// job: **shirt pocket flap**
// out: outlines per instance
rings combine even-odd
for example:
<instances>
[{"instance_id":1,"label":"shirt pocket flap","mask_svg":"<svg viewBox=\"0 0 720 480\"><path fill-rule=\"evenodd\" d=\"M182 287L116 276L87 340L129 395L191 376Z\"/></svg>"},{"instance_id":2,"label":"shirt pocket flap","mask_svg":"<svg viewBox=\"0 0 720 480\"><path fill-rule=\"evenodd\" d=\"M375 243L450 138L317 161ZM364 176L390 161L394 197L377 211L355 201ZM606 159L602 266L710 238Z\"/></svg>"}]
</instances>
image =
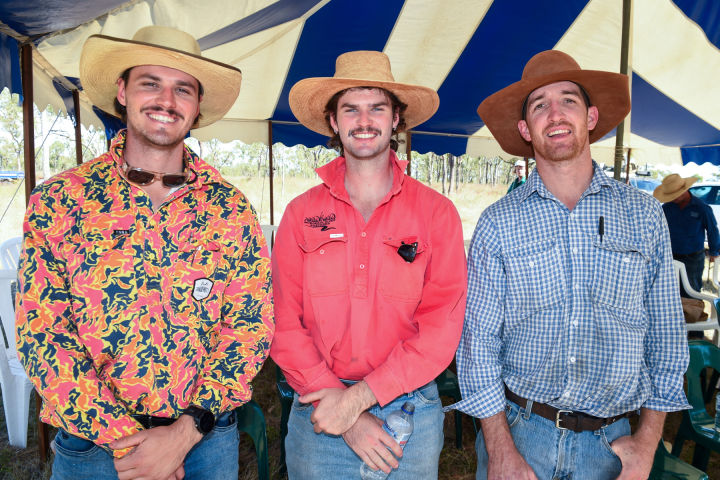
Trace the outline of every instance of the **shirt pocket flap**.
<instances>
[{"instance_id":1,"label":"shirt pocket flap","mask_svg":"<svg viewBox=\"0 0 720 480\"><path fill-rule=\"evenodd\" d=\"M300 248L306 253L311 253L326 245L336 242L340 242L347 243L347 236L342 233L335 233L331 234L326 234L306 237L305 242L299 244Z\"/></svg>"},{"instance_id":2,"label":"shirt pocket flap","mask_svg":"<svg viewBox=\"0 0 720 480\"><path fill-rule=\"evenodd\" d=\"M416 254L419 254L423 252L427 249L427 243L421 240L416 236L396 237L392 237L388 236L383 238L383 243L395 249L399 248L404 244L412 244L417 242Z\"/></svg>"}]
</instances>

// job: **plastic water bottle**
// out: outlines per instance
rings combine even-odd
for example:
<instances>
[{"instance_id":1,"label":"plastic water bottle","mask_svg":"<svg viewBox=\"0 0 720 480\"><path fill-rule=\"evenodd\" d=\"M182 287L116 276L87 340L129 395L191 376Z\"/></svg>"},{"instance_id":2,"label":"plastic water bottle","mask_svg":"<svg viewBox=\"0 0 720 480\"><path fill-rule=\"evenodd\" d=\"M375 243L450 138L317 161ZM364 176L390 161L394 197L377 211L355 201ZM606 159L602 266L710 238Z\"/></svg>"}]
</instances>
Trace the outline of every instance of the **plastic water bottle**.
<instances>
[{"instance_id":1,"label":"plastic water bottle","mask_svg":"<svg viewBox=\"0 0 720 480\"><path fill-rule=\"evenodd\" d=\"M402 406L400 410L393 411L387 416L383 426L384 430L399 444L401 448L404 448L413 431L414 425L413 416L415 407L413 403L407 401ZM363 463L360 470L362 480L383 480L389 475L381 470L372 470L367 464Z\"/></svg>"},{"instance_id":2,"label":"plastic water bottle","mask_svg":"<svg viewBox=\"0 0 720 480\"><path fill-rule=\"evenodd\" d=\"M719 390L716 396L716 403L715 422L715 431L716 433L720 433L720 392Z\"/></svg>"}]
</instances>

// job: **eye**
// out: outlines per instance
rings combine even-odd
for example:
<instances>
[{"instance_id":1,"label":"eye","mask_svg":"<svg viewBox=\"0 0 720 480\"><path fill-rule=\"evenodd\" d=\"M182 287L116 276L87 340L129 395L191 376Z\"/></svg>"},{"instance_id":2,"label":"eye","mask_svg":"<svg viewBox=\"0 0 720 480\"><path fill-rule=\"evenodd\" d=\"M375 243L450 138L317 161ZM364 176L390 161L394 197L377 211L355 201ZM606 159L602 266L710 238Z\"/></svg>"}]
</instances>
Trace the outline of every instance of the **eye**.
<instances>
[{"instance_id":1,"label":"eye","mask_svg":"<svg viewBox=\"0 0 720 480\"><path fill-rule=\"evenodd\" d=\"M183 87L179 87L178 89L177 87L177 92L184 95L190 95L191 93L189 89Z\"/></svg>"},{"instance_id":2,"label":"eye","mask_svg":"<svg viewBox=\"0 0 720 480\"><path fill-rule=\"evenodd\" d=\"M142 82L142 86L146 87L153 88L157 87L159 85L155 82L153 81L144 81L146 82Z\"/></svg>"}]
</instances>

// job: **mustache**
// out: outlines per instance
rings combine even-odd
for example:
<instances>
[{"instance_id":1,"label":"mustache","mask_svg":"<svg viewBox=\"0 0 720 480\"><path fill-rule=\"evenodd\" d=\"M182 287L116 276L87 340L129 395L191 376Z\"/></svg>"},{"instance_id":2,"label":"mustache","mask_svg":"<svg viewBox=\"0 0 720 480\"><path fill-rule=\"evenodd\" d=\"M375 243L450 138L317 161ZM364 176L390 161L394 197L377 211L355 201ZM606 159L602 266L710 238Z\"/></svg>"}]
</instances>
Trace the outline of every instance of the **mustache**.
<instances>
[{"instance_id":1,"label":"mustache","mask_svg":"<svg viewBox=\"0 0 720 480\"><path fill-rule=\"evenodd\" d=\"M150 107L146 107L142 109L141 108L141 112L146 112L148 111L160 113L165 113L169 115L178 117L184 119L185 117L179 112L173 109L168 109L158 106L152 106Z\"/></svg>"},{"instance_id":2,"label":"mustache","mask_svg":"<svg viewBox=\"0 0 720 480\"><path fill-rule=\"evenodd\" d=\"M348 133L348 137L352 136L359 133L374 133L378 135L382 134L381 130L375 128L369 127L362 127L360 128L354 129L349 131Z\"/></svg>"}]
</instances>

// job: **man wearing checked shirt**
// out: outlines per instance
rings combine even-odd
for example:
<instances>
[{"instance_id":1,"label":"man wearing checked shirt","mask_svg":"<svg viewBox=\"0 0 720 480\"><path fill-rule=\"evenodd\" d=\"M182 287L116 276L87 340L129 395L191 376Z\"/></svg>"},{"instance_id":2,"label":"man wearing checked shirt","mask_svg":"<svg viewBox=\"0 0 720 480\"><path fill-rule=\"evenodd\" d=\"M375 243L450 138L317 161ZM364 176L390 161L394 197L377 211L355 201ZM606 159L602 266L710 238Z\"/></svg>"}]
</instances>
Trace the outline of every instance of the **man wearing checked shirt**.
<instances>
[{"instance_id":1,"label":"man wearing checked shirt","mask_svg":"<svg viewBox=\"0 0 720 480\"><path fill-rule=\"evenodd\" d=\"M626 75L581 69L571 57L559 51L545 51L534 56L525 67L521 80L488 97L477 110L505 151L514 155L536 158L537 168L524 184L487 209L480 218L470 247L468 299L463 335L456 358L463 400L453 407L481 419L483 433L477 438L478 479L647 479L667 412L689 408L683 390L683 376L689 360L677 284L674 278L668 230L659 202L606 176L591 157L589 145L613 129L631 109ZM631 436L628 417L640 410L639 424Z\"/></svg>"}]
</instances>

